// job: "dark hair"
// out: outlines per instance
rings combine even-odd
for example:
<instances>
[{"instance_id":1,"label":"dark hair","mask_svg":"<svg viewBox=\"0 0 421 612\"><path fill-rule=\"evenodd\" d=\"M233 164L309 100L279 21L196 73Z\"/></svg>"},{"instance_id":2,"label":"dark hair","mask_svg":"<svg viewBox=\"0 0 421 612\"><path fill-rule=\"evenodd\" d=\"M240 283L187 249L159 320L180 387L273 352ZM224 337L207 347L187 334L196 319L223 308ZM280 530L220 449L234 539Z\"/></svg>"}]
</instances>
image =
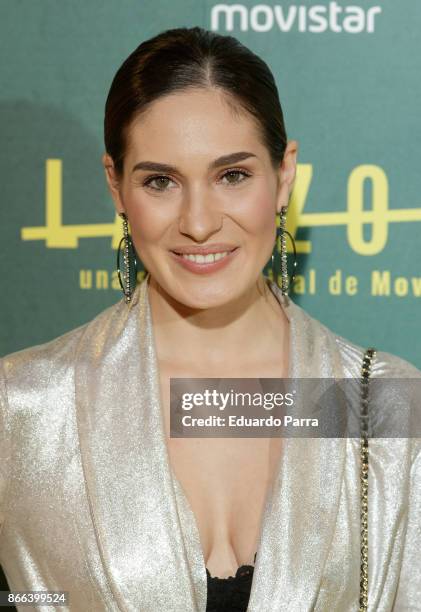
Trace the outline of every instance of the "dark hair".
<instances>
[{"instance_id":1,"label":"dark hair","mask_svg":"<svg viewBox=\"0 0 421 612\"><path fill-rule=\"evenodd\" d=\"M122 176L127 130L133 120L145 112L156 99L169 94L191 88L218 88L228 95L224 96L232 111L237 114L243 110L247 111L255 118L262 141L268 150L274 169L282 161L287 142L282 110L274 77L266 63L234 37L221 35L196 26L191 28L178 28L167 30L140 44L126 59L115 74L106 100L104 124L105 151L112 157L117 174Z\"/></svg>"}]
</instances>

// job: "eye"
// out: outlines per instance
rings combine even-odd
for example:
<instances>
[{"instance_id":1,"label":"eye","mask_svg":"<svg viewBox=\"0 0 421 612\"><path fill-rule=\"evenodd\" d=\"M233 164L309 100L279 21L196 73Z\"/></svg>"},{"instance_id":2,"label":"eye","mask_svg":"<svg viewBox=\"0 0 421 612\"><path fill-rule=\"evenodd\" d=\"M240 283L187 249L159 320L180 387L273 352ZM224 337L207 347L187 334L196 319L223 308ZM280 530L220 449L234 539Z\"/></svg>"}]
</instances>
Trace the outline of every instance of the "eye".
<instances>
[{"instance_id":1,"label":"eye","mask_svg":"<svg viewBox=\"0 0 421 612\"><path fill-rule=\"evenodd\" d=\"M173 181L168 176L164 175L156 175L148 177L143 183L143 186L145 186L152 190L156 191L161 192L167 191L168 183ZM222 176L222 178L229 177L229 179L235 179L233 180L228 180L228 185L233 186L243 182L247 178L252 175L245 170L235 169L228 169ZM237 180L239 176L243 176L242 180ZM157 186L153 186L154 181Z\"/></svg>"},{"instance_id":2,"label":"eye","mask_svg":"<svg viewBox=\"0 0 421 612\"><path fill-rule=\"evenodd\" d=\"M151 189L157 191L165 191L167 185L166 181L171 181L170 177L169 177L165 175L156 175L150 177L144 181L143 185L150 188ZM152 186L153 181L157 181L158 187L156 187Z\"/></svg>"},{"instance_id":3,"label":"eye","mask_svg":"<svg viewBox=\"0 0 421 612\"><path fill-rule=\"evenodd\" d=\"M238 179L239 175L244 177L240 180L228 180L228 184L231 185L236 185L243 182L249 177L252 175L244 170L236 169L229 169L229 170L225 172L222 176L222 178L228 177L231 178Z\"/></svg>"}]
</instances>

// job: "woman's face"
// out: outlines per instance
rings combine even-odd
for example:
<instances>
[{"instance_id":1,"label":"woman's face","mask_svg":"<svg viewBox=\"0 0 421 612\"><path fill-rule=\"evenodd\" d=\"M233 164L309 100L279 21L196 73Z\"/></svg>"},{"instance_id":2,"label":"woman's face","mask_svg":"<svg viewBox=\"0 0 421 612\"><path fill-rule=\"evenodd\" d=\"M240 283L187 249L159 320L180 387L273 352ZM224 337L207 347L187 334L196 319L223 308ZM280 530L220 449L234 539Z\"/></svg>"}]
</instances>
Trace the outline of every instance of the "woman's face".
<instances>
[{"instance_id":1,"label":"woman's face","mask_svg":"<svg viewBox=\"0 0 421 612\"><path fill-rule=\"evenodd\" d=\"M273 170L267 149L260 142L256 126L250 115L235 116L217 90L191 90L186 92L169 95L156 101L147 113L133 122L129 131L122 179L118 182L113 170L111 158L105 154L103 160L117 212L125 212L128 217L131 236L140 259L153 278L170 297L191 308L208 308L222 305L238 298L255 285L272 252L276 235L276 213L287 204L295 176L297 143L290 140L283 162L278 171ZM195 262L176 254L189 247L210 247L210 252L229 253L213 263Z\"/></svg>"}]
</instances>

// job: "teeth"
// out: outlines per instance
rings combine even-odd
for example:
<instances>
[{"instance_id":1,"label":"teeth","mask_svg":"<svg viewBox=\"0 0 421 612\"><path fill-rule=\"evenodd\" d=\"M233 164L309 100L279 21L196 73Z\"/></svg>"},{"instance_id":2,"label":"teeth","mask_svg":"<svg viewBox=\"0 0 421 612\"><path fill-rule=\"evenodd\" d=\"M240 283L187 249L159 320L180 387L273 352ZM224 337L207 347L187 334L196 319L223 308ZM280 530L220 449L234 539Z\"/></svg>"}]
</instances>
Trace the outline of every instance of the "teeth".
<instances>
[{"instance_id":1,"label":"teeth","mask_svg":"<svg viewBox=\"0 0 421 612\"><path fill-rule=\"evenodd\" d=\"M230 252L219 252L219 253L203 255L199 254L182 254L183 258L187 259L196 263L213 263L226 256Z\"/></svg>"}]
</instances>

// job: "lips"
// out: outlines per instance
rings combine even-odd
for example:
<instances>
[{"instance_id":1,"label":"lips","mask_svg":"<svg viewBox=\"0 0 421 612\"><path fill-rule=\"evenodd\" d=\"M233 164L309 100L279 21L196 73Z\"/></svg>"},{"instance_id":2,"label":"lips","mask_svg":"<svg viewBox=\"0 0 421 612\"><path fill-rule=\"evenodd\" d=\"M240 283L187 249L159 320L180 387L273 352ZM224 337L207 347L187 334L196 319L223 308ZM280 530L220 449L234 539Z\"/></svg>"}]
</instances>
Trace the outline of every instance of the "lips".
<instances>
[{"instance_id":1,"label":"lips","mask_svg":"<svg viewBox=\"0 0 421 612\"><path fill-rule=\"evenodd\" d=\"M212 273L216 272L230 265L230 262L236 257L240 247L234 247L229 252L226 248L226 255L215 261L211 262L200 262L193 261L187 257L182 257L186 253L178 254L174 251L169 251L176 262L186 270L200 275ZM215 252L213 249L209 254ZM202 251L201 255L205 255Z\"/></svg>"},{"instance_id":2,"label":"lips","mask_svg":"<svg viewBox=\"0 0 421 612\"><path fill-rule=\"evenodd\" d=\"M219 243L221 244L215 244L204 247L191 246L181 247L176 247L170 251L178 255L188 254L199 255L199 254L204 255L220 253L225 252L232 252L238 248L238 246L227 244Z\"/></svg>"}]
</instances>

